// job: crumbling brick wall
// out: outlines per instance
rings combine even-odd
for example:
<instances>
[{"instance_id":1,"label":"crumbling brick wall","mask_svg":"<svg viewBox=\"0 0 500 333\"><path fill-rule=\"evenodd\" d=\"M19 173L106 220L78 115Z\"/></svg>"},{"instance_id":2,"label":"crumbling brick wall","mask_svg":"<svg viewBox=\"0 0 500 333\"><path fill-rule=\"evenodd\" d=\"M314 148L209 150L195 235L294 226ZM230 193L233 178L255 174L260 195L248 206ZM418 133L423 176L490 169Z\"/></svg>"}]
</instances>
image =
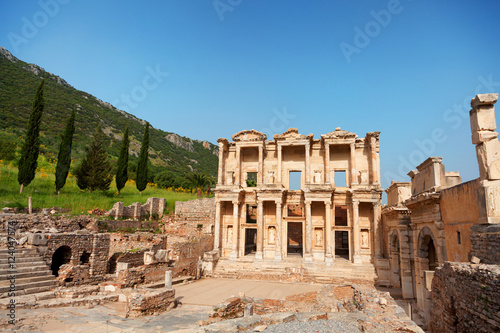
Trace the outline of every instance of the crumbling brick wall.
<instances>
[{"instance_id":1,"label":"crumbling brick wall","mask_svg":"<svg viewBox=\"0 0 500 333\"><path fill-rule=\"evenodd\" d=\"M475 256L481 259L481 263L492 264L500 264L500 224L493 224L491 225L476 225L471 228L471 236L470 236L472 245L471 256Z\"/></svg>"},{"instance_id":2,"label":"crumbling brick wall","mask_svg":"<svg viewBox=\"0 0 500 333\"><path fill-rule=\"evenodd\" d=\"M86 216L71 217L47 215L33 214L34 215L22 214L18 214L10 216L4 216L0 217L0 232L6 233L9 221L17 221L16 230L19 232L23 232L35 230L47 231L51 228L55 228L60 232L72 232L86 228L91 223L96 222L93 218Z\"/></svg>"},{"instance_id":3,"label":"crumbling brick wall","mask_svg":"<svg viewBox=\"0 0 500 333\"><path fill-rule=\"evenodd\" d=\"M196 268L199 257L203 258L204 253L213 249L214 236L210 235L204 235L193 239L191 240L193 241L172 244L170 258L174 260L173 275L175 277L182 275L191 276L196 276Z\"/></svg>"},{"instance_id":4,"label":"crumbling brick wall","mask_svg":"<svg viewBox=\"0 0 500 333\"><path fill-rule=\"evenodd\" d=\"M433 332L496 332L500 326L500 284L500 267L496 265L478 265L467 263L445 262L443 266L435 271L432 288L431 328Z\"/></svg>"},{"instance_id":5,"label":"crumbling brick wall","mask_svg":"<svg viewBox=\"0 0 500 333\"><path fill-rule=\"evenodd\" d=\"M214 225L215 217L215 198L204 198L200 199L192 200L182 202L178 200L175 204L175 210L176 220L180 221L184 221L188 224L196 227L198 225L203 225L204 227L208 225Z\"/></svg>"}]
</instances>

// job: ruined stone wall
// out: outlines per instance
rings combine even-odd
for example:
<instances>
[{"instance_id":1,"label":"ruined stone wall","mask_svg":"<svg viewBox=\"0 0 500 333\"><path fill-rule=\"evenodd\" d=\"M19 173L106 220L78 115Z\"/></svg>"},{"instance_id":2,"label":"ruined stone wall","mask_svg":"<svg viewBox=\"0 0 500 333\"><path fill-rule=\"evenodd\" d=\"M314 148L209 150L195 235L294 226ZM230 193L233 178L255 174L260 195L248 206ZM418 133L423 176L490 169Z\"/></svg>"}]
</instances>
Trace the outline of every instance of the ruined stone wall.
<instances>
[{"instance_id":1,"label":"ruined stone wall","mask_svg":"<svg viewBox=\"0 0 500 333\"><path fill-rule=\"evenodd\" d=\"M496 265L500 263L500 224L495 224L491 225L476 225L471 228L471 233L470 237L472 245L471 256L475 256L481 259L481 263L492 264Z\"/></svg>"},{"instance_id":2,"label":"ruined stone wall","mask_svg":"<svg viewBox=\"0 0 500 333\"><path fill-rule=\"evenodd\" d=\"M170 257L175 260L173 271L173 276L187 275L192 276L196 276L196 267L199 257L203 258L204 253L213 249L214 236L210 235L205 235L193 240L190 242L185 242L172 244Z\"/></svg>"},{"instance_id":3,"label":"ruined stone wall","mask_svg":"<svg viewBox=\"0 0 500 333\"><path fill-rule=\"evenodd\" d=\"M200 199L185 201L177 201L175 204L175 213L177 221L184 221L189 224L196 225L200 224L207 225L213 225L215 220L215 198L204 198Z\"/></svg>"},{"instance_id":4,"label":"ruined stone wall","mask_svg":"<svg viewBox=\"0 0 500 333\"><path fill-rule=\"evenodd\" d=\"M52 257L55 251L62 246L68 246L71 250L71 259L70 263L75 266L81 264L80 260L84 252L90 254L89 262L90 268L89 273L96 278L103 278L106 273L106 269L108 257L110 242L109 234L90 234L68 233L62 234L52 234L47 242L45 253L42 253L46 262L50 265L52 261Z\"/></svg>"},{"instance_id":5,"label":"ruined stone wall","mask_svg":"<svg viewBox=\"0 0 500 333\"><path fill-rule=\"evenodd\" d=\"M433 332L496 332L500 326L500 285L500 267L493 265L478 265L467 263L446 262L441 268L437 269L434 275L432 287L431 327Z\"/></svg>"},{"instance_id":6,"label":"ruined stone wall","mask_svg":"<svg viewBox=\"0 0 500 333\"><path fill-rule=\"evenodd\" d=\"M124 206L124 202L116 202L111 210L106 213L106 215L114 217L115 219L124 218L131 218L139 220L144 219L156 219L161 218L166 207L166 198L157 198L151 197L147 199L146 203L142 206L138 201L128 206Z\"/></svg>"},{"instance_id":7,"label":"ruined stone wall","mask_svg":"<svg viewBox=\"0 0 500 333\"><path fill-rule=\"evenodd\" d=\"M162 264L144 265L124 270L118 272L116 281L120 284L122 288L131 287L140 284L145 283L147 284L155 282L164 281L165 279L165 271L172 269L168 265L168 263L160 263ZM178 275L173 274L173 277L177 277Z\"/></svg>"},{"instance_id":8,"label":"ruined stone wall","mask_svg":"<svg viewBox=\"0 0 500 333\"><path fill-rule=\"evenodd\" d=\"M104 232L111 232L121 230L128 230L126 229L133 230L144 229L159 230L159 221L145 221L123 220L110 220L108 221L99 221L99 231Z\"/></svg>"},{"instance_id":9,"label":"ruined stone wall","mask_svg":"<svg viewBox=\"0 0 500 333\"><path fill-rule=\"evenodd\" d=\"M7 226L9 221L16 221L17 231L20 232L24 232L36 229L43 231L49 231L50 228L54 228L61 232L71 232L85 228L90 224L96 222L93 218L86 216L71 217L35 214L31 215L25 214L15 214L17 215L5 216L0 216L0 232L5 233L7 232Z\"/></svg>"}]
</instances>

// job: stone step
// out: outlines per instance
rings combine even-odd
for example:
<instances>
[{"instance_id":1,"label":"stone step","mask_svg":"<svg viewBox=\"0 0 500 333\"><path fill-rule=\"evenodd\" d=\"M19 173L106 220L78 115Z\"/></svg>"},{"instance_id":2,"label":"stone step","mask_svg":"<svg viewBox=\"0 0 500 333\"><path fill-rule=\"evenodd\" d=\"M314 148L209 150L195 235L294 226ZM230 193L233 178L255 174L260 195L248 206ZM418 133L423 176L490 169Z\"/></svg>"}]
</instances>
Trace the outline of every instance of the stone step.
<instances>
[{"instance_id":1,"label":"stone step","mask_svg":"<svg viewBox=\"0 0 500 333\"><path fill-rule=\"evenodd\" d=\"M57 285L57 281L54 279L50 280L47 280L34 282L24 283L18 283L18 281L16 281L16 294L27 294L35 292L38 292L36 288L43 287L49 287L53 288ZM6 297L10 289L10 286L1 286L0 289L0 294L5 294L2 296Z\"/></svg>"},{"instance_id":2,"label":"stone step","mask_svg":"<svg viewBox=\"0 0 500 333\"><path fill-rule=\"evenodd\" d=\"M21 256L17 255L13 258L15 259L9 259L8 257L4 258L0 258L0 265L4 264L8 264L11 262L9 261L15 260L16 265L17 264L22 263L29 263L39 261L44 261L38 255L26 256Z\"/></svg>"},{"instance_id":3,"label":"stone step","mask_svg":"<svg viewBox=\"0 0 500 333\"><path fill-rule=\"evenodd\" d=\"M47 276L52 277L52 272L48 269L44 269L46 270L38 270L30 272L24 272L20 273L18 269L16 275L15 273L16 279L20 279L30 277ZM0 281L7 280L9 279L12 274L13 273L4 273L0 272Z\"/></svg>"},{"instance_id":4,"label":"stone step","mask_svg":"<svg viewBox=\"0 0 500 333\"><path fill-rule=\"evenodd\" d=\"M15 269L19 269L24 268L35 266L42 266L47 267L47 266L43 260L40 259L35 261L29 262L23 262L17 263L18 262L12 263L13 266L14 264ZM11 268L11 264L9 264L5 263L6 264L0 264L0 271L6 270L10 270Z\"/></svg>"},{"instance_id":5,"label":"stone step","mask_svg":"<svg viewBox=\"0 0 500 333\"><path fill-rule=\"evenodd\" d=\"M44 293L38 293L35 294L16 297L16 308L28 309L31 308L50 308L59 307L80 306L90 304L102 304L108 302L117 302L119 297L118 295L93 295L75 299L69 298L41 297L39 296L48 294ZM0 309L7 309L10 299L0 299Z\"/></svg>"},{"instance_id":6,"label":"stone step","mask_svg":"<svg viewBox=\"0 0 500 333\"><path fill-rule=\"evenodd\" d=\"M15 282L16 286L18 285L22 285L35 282L48 281L52 281L54 280L52 275L45 275L43 276L31 276L20 278L19 279L16 275ZM4 279L6 280L0 280L0 288L3 287L9 286L11 284L10 280Z\"/></svg>"},{"instance_id":7,"label":"stone step","mask_svg":"<svg viewBox=\"0 0 500 333\"><path fill-rule=\"evenodd\" d=\"M48 266L44 263L42 264L37 264L33 266L29 266L19 267L16 265L15 269L17 273L17 274L24 273L32 272L49 270ZM10 270L10 268L3 268L5 269L0 269L0 274L9 274Z\"/></svg>"}]
</instances>

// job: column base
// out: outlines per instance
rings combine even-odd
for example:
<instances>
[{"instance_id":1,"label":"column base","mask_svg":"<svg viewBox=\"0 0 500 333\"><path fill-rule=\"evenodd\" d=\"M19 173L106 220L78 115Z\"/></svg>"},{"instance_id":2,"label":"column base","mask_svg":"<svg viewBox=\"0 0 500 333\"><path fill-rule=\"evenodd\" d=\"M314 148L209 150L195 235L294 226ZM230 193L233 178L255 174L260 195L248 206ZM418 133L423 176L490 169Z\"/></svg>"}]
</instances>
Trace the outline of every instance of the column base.
<instances>
[{"instance_id":1,"label":"column base","mask_svg":"<svg viewBox=\"0 0 500 333\"><path fill-rule=\"evenodd\" d=\"M281 253L279 252L275 252L274 259L275 261L279 261L283 260L283 257Z\"/></svg>"},{"instance_id":2,"label":"column base","mask_svg":"<svg viewBox=\"0 0 500 333\"><path fill-rule=\"evenodd\" d=\"M232 250L229 257L230 260L235 260L239 257L238 256L237 250Z\"/></svg>"},{"instance_id":3,"label":"column base","mask_svg":"<svg viewBox=\"0 0 500 333\"><path fill-rule=\"evenodd\" d=\"M263 255L262 251L257 251L255 254L255 259L258 260L263 260Z\"/></svg>"},{"instance_id":4,"label":"column base","mask_svg":"<svg viewBox=\"0 0 500 333\"><path fill-rule=\"evenodd\" d=\"M331 266L333 264L334 260L333 256L331 254L327 254L325 258L325 263L327 266Z\"/></svg>"},{"instance_id":5,"label":"column base","mask_svg":"<svg viewBox=\"0 0 500 333\"><path fill-rule=\"evenodd\" d=\"M305 254L304 257L304 261L307 262L313 262L313 258L312 254L308 253L309 254Z\"/></svg>"},{"instance_id":6,"label":"column base","mask_svg":"<svg viewBox=\"0 0 500 333\"><path fill-rule=\"evenodd\" d=\"M353 258L353 264L362 264L362 259L361 255L354 255Z\"/></svg>"}]
</instances>

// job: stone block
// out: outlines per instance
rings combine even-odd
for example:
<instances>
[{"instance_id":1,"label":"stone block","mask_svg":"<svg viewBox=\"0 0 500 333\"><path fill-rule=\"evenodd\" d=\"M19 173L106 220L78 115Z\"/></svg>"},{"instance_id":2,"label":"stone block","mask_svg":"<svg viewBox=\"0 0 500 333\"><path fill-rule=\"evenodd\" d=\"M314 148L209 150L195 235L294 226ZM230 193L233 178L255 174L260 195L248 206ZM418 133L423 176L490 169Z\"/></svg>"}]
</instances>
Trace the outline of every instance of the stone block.
<instances>
[{"instance_id":1,"label":"stone block","mask_svg":"<svg viewBox=\"0 0 500 333\"><path fill-rule=\"evenodd\" d=\"M472 143L476 145L485 142L492 140L498 137L498 133L493 131L478 131L472 133Z\"/></svg>"},{"instance_id":2,"label":"stone block","mask_svg":"<svg viewBox=\"0 0 500 333\"><path fill-rule=\"evenodd\" d=\"M491 93L487 94L479 94L474 97L471 101L471 107L475 108L476 107L482 105L495 104L498 99L499 94L497 93Z\"/></svg>"},{"instance_id":3,"label":"stone block","mask_svg":"<svg viewBox=\"0 0 500 333\"><path fill-rule=\"evenodd\" d=\"M483 181L481 186L478 190L479 224L487 224L500 223L500 181Z\"/></svg>"},{"instance_id":4,"label":"stone block","mask_svg":"<svg viewBox=\"0 0 500 333\"><path fill-rule=\"evenodd\" d=\"M475 264L479 264L480 263L480 259L478 257L474 256L471 257L471 262Z\"/></svg>"},{"instance_id":5,"label":"stone block","mask_svg":"<svg viewBox=\"0 0 500 333\"><path fill-rule=\"evenodd\" d=\"M480 174L481 179L496 180L500 179L500 142L497 140L492 140L476 145L476 151L477 157Z\"/></svg>"},{"instance_id":6,"label":"stone block","mask_svg":"<svg viewBox=\"0 0 500 333\"><path fill-rule=\"evenodd\" d=\"M48 239L48 235L44 234L36 233L29 233L28 236L28 243L29 243L33 245L47 245Z\"/></svg>"},{"instance_id":7,"label":"stone block","mask_svg":"<svg viewBox=\"0 0 500 333\"><path fill-rule=\"evenodd\" d=\"M163 249L161 249L157 251L155 255L155 258L157 262L167 262L168 260L168 251Z\"/></svg>"},{"instance_id":8,"label":"stone block","mask_svg":"<svg viewBox=\"0 0 500 333\"><path fill-rule=\"evenodd\" d=\"M432 280L434 276L434 271L424 271L424 286L427 290L431 291L432 281Z\"/></svg>"},{"instance_id":9,"label":"stone block","mask_svg":"<svg viewBox=\"0 0 500 333\"><path fill-rule=\"evenodd\" d=\"M253 304L246 304L244 308L244 317L253 316Z\"/></svg>"},{"instance_id":10,"label":"stone block","mask_svg":"<svg viewBox=\"0 0 500 333\"><path fill-rule=\"evenodd\" d=\"M487 105L483 106L479 106L478 108L470 110L470 116L471 134L479 131L495 131L496 127L495 110L493 105Z\"/></svg>"},{"instance_id":11,"label":"stone block","mask_svg":"<svg viewBox=\"0 0 500 333\"><path fill-rule=\"evenodd\" d=\"M154 257L154 252L150 251L146 251L148 252L144 252L144 264L146 265L150 265L156 263L155 256Z\"/></svg>"},{"instance_id":12,"label":"stone block","mask_svg":"<svg viewBox=\"0 0 500 333\"><path fill-rule=\"evenodd\" d=\"M296 319L294 313L289 313L283 312L285 313L275 313L264 315L261 316L262 321L267 325L271 324L286 323L293 321Z\"/></svg>"}]
</instances>

